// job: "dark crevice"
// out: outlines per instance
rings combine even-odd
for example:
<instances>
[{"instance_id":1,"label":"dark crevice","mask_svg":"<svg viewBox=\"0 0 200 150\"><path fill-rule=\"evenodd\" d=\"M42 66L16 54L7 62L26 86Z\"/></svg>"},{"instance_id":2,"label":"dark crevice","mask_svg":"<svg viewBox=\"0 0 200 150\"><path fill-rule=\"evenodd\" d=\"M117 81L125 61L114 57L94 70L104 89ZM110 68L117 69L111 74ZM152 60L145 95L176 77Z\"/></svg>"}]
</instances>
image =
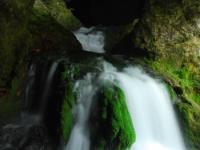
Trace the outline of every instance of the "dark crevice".
<instances>
[{"instance_id":1,"label":"dark crevice","mask_svg":"<svg viewBox=\"0 0 200 150\"><path fill-rule=\"evenodd\" d=\"M83 0L73 0L69 1L65 0L69 8L72 8L72 11L77 18L82 22L84 26L89 26L102 25L106 26L111 25L118 25L130 23L132 21L136 18L140 17L143 13L143 9L145 4L145 0Z\"/></svg>"}]
</instances>

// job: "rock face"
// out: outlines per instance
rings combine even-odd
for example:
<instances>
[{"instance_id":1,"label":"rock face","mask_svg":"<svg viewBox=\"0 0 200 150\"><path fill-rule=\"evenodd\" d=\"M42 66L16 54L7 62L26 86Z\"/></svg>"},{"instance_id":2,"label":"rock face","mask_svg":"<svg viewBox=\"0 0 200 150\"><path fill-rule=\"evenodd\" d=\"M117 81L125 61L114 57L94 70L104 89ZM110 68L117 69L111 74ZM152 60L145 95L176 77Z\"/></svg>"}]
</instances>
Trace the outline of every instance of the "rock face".
<instances>
[{"instance_id":1,"label":"rock face","mask_svg":"<svg viewBox=\"0 0 200 150\"><path fill-rule=\"evenodd\" d=\"M64 0L41 0L45 6L48 10L52 17L66 29L69 30L74 30L78 28L81 24L79 20L75 17L74 16L71 11L71 10L66 7Z\"/></svg>"},{"instance_id":2,"label":"rock face","mask_svg":"<svg viewBox=\"0 0 200 150\"><path fill-rule=\"evenodd\" d=\"M69 30L71 30L73 26L67 26L68 24L64 26L59 23L58 18L61 23L62 18L61 20L58 16L52 16L54 11L50 9L49 10L50 4L43 3L42 1L38 0L37 0L34 5L32 13L30 20L30 23L28 27L32 33L33 39L34 44L33 49L37 49L41 51L66 51L64 52L80 51L81 47L79 43L74 36ZM74 25L75 27L78 25Z\"/></svg>"},{"instance_id":3,"label":"rock face","mask_svg":"<svg viewBox=\"0 0 200 150\"><path fill-rule=\"evenodd\" d=\"M23 124L25 125L19 124L10 124L5 126L4 126L1 132L0 145L0 149L3 150L17 150L21 149L26 150L33 150L44 149L51 150L56 149L55 145L53 144L52 143L51 139L48 138L48 134L44 126L40 125L41 124L29 125L30 126Z\"/></svg>"},{"instance_id":4,"label":"rock face","mask_svg":"<svg viewBox=\"0 0 200 150\"><path fill-rule=\"evenodd\" d=\"M136 18L140 16L143 9L144 3L145 0L123 0L125 1L117 0L84 0L86 1L78 0L65 0L69 6L73 9L73 13L80 19L83 24L87 26L102 25L115 25L126 24L131 22Z\"/></svg>"},{"instance_id":5,"label":"rock face","mask_svg":"<svg viewBox=\"0 0 200 150\"><path fill-rule=\"evenodd\" d=\"M126 41L128 40L128 43L134 45L133 47L129 47L129 52L133 51L134 56L134 49L130 48L137 48L146 50L146 53L151 53L155 54L155 58L149 58L145 59L146 63L157 72L163 75L166 80L175 90L179 89L178 95L182 101L176 103L177 109L180 115L179 116L180 120L182 120L183 128L185 132L186 142L188 146L188 149L192 149L196 150L200 149L200 138L199 140L200 132L200 95L199 91L200 83L200 30L199 26L200 14L200 5L199 1L191 0L170 0L166 1L158 0L148 0L146 3L143 16L139 20L134 29Z\"/></svg>"},{"instance_id":6,"label":"rock face","mask_svg":"<svg viewBox=\"0 0 200 150\"><path fill-rule=\"evenodd\" d=\"M199 16L200 10L200 5L198 1L189 0L175 1L170 0L166 2L158 0L148 0L150 1L146 4L145 13L139 22L133 34L133 40L136 46L142 48L148 49L150 51L155 51L159 56L168 58L172 60L179 65L189 62L195 63L199 68L200 62L199 63L200 55L200 30L199 26L200 14ZM178 57L178 63L177 59Z\"/></svg>"},{"instance_id":7,"label":"rock face","mask_svg":"<svg viewBox=\"0 0 200 150\"><path fill-rule=\"evenodd\" d=\"M0 82L0 88L5 90L1 90L0 105L0 119L5 118L7 119L15 113L19 108L19 100L21 83L23 77L26 70L26 63L24 62L26 54L27 54L30 47L31 47L31 43L29 39L31 39L31 35L27 27L28 21L28 17L30 14L31 7L33 6L33 0L21 0L17 1L11 0L4 0L0 2L0 23L1 21L0 28ZM7 91L5 92L2 91Z\"/></svg>"},{"instance_id":8,"label":"rock face","mask_svg":"<svg viewBox=\"0 0 200 150\"><path fill-rule=\"evenodd\" d=\"M8 119L18 111L20 106L21 101L21 94L23 86L23 81L25 78L27 71L27 66L29 62L30 56L31 56L43 53L48 53L54 51L67 54L74 51L78 51L82 48L80 44L69 30L77 28L80 24L66 7L63 1L61 0L60 1L59 5L52 0L48 3L44 3L39 0L36 1L32 0L21 0L17 1L11 0L1 1L0 4L1 9L0 12L0 34L1 32L0 41L0 99L0 119ZM51 8L55 5L56 10Z\"/></svg>"}]
</instances>

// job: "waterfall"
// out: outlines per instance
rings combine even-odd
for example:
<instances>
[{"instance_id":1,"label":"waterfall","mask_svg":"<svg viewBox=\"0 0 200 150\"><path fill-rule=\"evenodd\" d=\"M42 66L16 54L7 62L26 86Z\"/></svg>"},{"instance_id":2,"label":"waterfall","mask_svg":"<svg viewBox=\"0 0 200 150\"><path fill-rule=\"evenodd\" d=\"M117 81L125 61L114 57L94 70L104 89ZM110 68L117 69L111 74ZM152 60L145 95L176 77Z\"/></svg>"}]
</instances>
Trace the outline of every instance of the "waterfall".
<instances>
[{"instance_id":1,"label":"waterfall","mask_svg":"<svg viewBox=\"0 0 200 150\"><path fill-rule=\"evenodd\" d=\"M132 67L124 68L123 72L118 72L116 68L111 65L111 64L104 62L104 71L95 79L100 83L107 82L111 82L121 88L125 95L128 108L130 114L136 131L136 142L132 145L131 150L185 150L185 149L178 124L169 94L163 83L159 80L154 79L147 74L138 67ZM89 146L90 142L89 137L89 129L87 125L87 121L88 121L91 103L95 98L95 94L98 88L98 84L92 82L92 77L90 73L84 79L76 82L75 89L79 94L77 101L78 102L73 111L76 119L69 141L67 145L66 150L89 150Z\"/></svg>"},{"instance_id":2,"label":"waterfall","mask_svg":"<svg viewBox=\"0 0 200 150\"><path fill-rule=\"evenodd\" d=\"M81 28L74 32L74 34L76 37L80 42L82 46L83 50L88 51L94 52L97 53L104 53L105 49L104 51L104 34L101 30L97 29L94 27L89 28L81 27Z\"/></svg>"},{"instance_id":3,"label":"waterfall","mask_svg":"<svg viewBox=\"0 0 200 150\"><path fill-rule=\"evenodd\" d=\"M25 88L24 95L24 111L28 111L27 112L29 111L31 106L29 105L31 105L30 102L31 101L30 98L31 100L30 94L32 89L30 88L32 87L34 83L35 77L36 66L32 64L31 64L30 68L28 72L28 77ZM24 113L21 114L24 115Z\"/></svg>"},{"instance_id":4,"label":"waterfall","mask_svg":"<svg viewBox=\"0 0 200 150\"><path fill-rule=\"evenodd\" d=\"M128 108L135 129L136 135L136 142L132 145L131 150L184 150L186 149L184 145L179 126L173 108L172 101L164 84L159 80L153 78L146 73L139 67L134 67L132 66L124 68L123 71L119 71L111 64L103 61L104 66L104 70L99 76L95 78L96 82L92 82L92 77L90 73L86 76L83 80L77 81L75 88L79 95L77 100L77 104L74 108L73 111L75 119L75 123L65 150L90 150L89 128L87 123L90 113L91 102L95 99L95 94L97 91L99 86L101 86L96 83L111 82L121 88L125 95ZM89 50L95 52L103 52L104 43L103 39L103 34L99 31L97 31L92 28L88 29L84 28L80 28L75 34L78 39L81 43L84 50L88 51Z\"/></svg>"},{"instance_id":5,"label":"waterfall","mask_svg":"<svg viewBox=\"0 0 200 150\"><path fill-rule=\"evenodd\" d=\"M96 85L93 82L92 77L93 79L92 74L89 73L84 79L76 82L75 87L75 91L77 91L78 96L77 101L77 105L74 107L73 112L75 119L75 123L73 128L67 145L65 149L66 150L89 150L90 148L89 130L88 123L89 116L90 111L90 107L93 99L97 89Z\"/></svg>"},{"instance_id":6,"label":"waterfall","mask_svg":"<svg viewBox=\"0 0 200 150\"><path fill-rule=\"evenodd\" d=\"M49 97L49 93L51 92L52 88L52 83L54 75L56 71L57 67L59 63L57 60L56 62L55 62L52 64L48 73L47 79L45 84L43 94L41 98L40 106L40 110L39 110L42 115L44 115L44 113L46 109L46 105Z\"/></svg>"},{"instance_id":7,"label":"waterfall","mask_svg":"<svg viewBox=\"0 0 200 150\"><path fill-rule=\"evenodd\" d=\"M126 97L127 106L133 122L136 132L136 142L132 145L131 150L185 150L181 134L176 118L170 98L169 94L168 94L167 90L161 81L154 79L141 70L140 68L136 67L131 67L125 68L123 72L118 72L114 71L112 66L106 63L106 70L103 77L108 80L114 80L118 86L122 89Z\"/></svg>"}]
</instances>

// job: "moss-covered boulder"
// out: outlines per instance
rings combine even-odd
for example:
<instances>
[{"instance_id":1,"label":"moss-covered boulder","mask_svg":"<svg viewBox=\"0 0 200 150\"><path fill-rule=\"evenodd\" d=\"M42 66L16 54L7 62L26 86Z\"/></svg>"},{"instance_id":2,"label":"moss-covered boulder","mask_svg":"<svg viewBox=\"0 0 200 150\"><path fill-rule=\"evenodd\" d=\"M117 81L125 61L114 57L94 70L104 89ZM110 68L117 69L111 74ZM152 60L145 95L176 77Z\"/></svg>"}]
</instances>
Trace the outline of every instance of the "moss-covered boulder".
<instances>
[{"instance_id":1,"label":"moss-covered boulder","mask_svg":"<svg viewBox=\"0 0 200 150\"><path fill-rule=\"evenodd\" d=\"M44 4L48 10L48 11L54 19L62 25L65 29L70 30L74 30L80 27L81 26L81 22L73 15L70 9L68 9L66 5L64 0L41 0Z\"/></svg>"},{"instance_id":2,"label":"moss-covered boulder","mask_svg":"<svg viewBox=\"0 0 200 150\"><path fill-rule=\"evenodd\" d=\"M97 57L86 55L84 60L82 59L77 60L74 62L70 60L70 64L66 61L62 64L65 66L62 74L62 78L64 82L65 86L65 97L62 103L61 118L61 127L62 133L65 143L67 143L74 123L75 119L72 113L73 109L76 104L77 92L74 88L76 81L82 79L89 72L96 77L96 81L94 81L94 84L99 84L95 97L92 102L90 113L90 116L88 121L90 129L91 149L115 149L124 150L131 147L135 140L135 133L132 121L127 107L126 102L125 96L122 90L118 87L110 83L102 85L98 78L98 77L101 72L101 60Z\"/></svg>"},{"instance_id":3,"label":"moss-covered boulder","mask_svg":"<svg viewBox=\"0 0 200 150\"><path fill-rule=\"evenodd\" d=\"M191 62L199 64L200 55L199 51L200 43L200 31L199 24L200 14L199 16L200 10L200 5L198 1L190 0L181 0L183 1L175 0L164 1L158 0L148 0L146 4L145 12L143 16L138 23L133 34L133 40L134 44L138 47L147 49L150 51L154 51L159 57L164 57L170 61L174 60L173 63L180 65L187 62ZM179 58L177 63L177 58Z\"/></svg>"},{"instance_id":4,"label":"moss-covered boulder","mask_svg":"<svg viewBox=\"0 0 200 150\"><path fill-rule=\"evenodd\" d=\"M6 1L1 1L0 4L1 9L0 10L0 69L0 119L4 119L8 120L9 116L13 116L20 108L20 104L22 97L20 97L23 90L23 81L25 81L25 78L28 71L28 64L30 64L32 56L36 54L44 53L48 53L53 51L57 53L65 53L66 54L76 51L76 52L81 50L81 46L79 43L70 31L73 27L69 18L74 16L65 17L65 20L67 20L65 26L61 23L62 17L54 17L50 8L40 0L35 1L33 0L8 0ZM56 9L60 13L60 7Z\"/></svg>"},{"instance_id":5,"label":"moss-covered boulder","mask_svg":"<svg viewBox=\"0 0 200 150\"><path fill-rule=\"evenodd\" d=\"M61 128L63 137L65 142L67 142L71 132L73 125L73 120L72 109L75 103L75 94L73 90L73 85L69 80L67 83L65 96L64 100L62 104L61 119Z\"/></svg>"},{"instance_id":6,"label":"moss-covered boulder","mask_svg":"<svg viewBox=\"0 0 200 150\"><path fill-rule=\"evenodd\" d=\"M62 79L66 85L65 86L65 92L64 99L62 103L61 114L61 127L62 135L64 139L64 141L66 144L68 140L73 126L73 121L74 123L73 117L72 110L76 103L76 92L74 92L74 86L76 79L77 81L77 76L81 75L80 74L80 67L77 66L79 65L67 65L65 64L64 70L62 74L61 73Z\"/></svg>"},{"instance_id":7,"label":"moss-covered boulder","mask_svg":"<svg viewBox=\"0 0 200 150\"><path fill-rule=\"evenodd\" d=\"M67 53L81 50L81 46L72 33L58 22L51 14L51 12L48 7L46 7L45 3L39 0L36 0L35 4L34 5L30 20L30 23L28 27L32 33L32 37L34 41L34 45L33 50L38 51L46 51L67 52Z\"/></svg>"},{"instance_id":8,"label":"moss-covered boulder","mask_svg":"<svg viewBox=\"0 0 200 150\"><path fill-rule=\"evenodd\" d=\"M0 44L0 91L4 91L0 95L0 120L5 119L7 120L16 113L17 110L19 110L19 103L21 91L22 83L26 70L26 62L25 64L27 54L31 46L31 35L27 27L30 13L31 13L31 9L33 4L33 0L17 0L19 1L11 0L1 1L0 4Z\"/></svg>"},{"instance_id":9,"label":"moss-covered boulder","mask_svg":"<svg viewBox=\"0 0 200 150\"><path fill-rule=\"evenodd\" d=\"M62 62L63 68L64 68L62 73L61 74L62 79L65 86L65 90L64 97L60 114L61 118L60 123L61 121L61 127L62 135L64 139L64 142L67 143L73 126L74 124L74 117L72 113L73 108L76 104L77 93L74 90L74 86L76 82L76 81L81 79L89 72L94 72L96 73L100 71L95 67L92 66L97 66L97 62L98 63L95 57L86 55L88 53L78 56L76 55L70 59L69 60L65 59L66 60Z\"/></svg>"},{"instance_id":10,"label":"moss-covered boulder","mask_svg":"<svg viewBox=\"0 0 200 150\"><path fill-rule=\"evenodd\" d=\"M95 105L92 109L91 112L91 137L93 149L109 149L124 150L131 147L130 146L134 143L136 136L135 138L135 133L130 115L127 108L125 96L122 90L116 86L112 85L104 85L104 86L100 88L97 100Z\"/></svg>"},{"instance_id":11,"label":"moss-covered boulder","mask_svg":"<svg viewBox=\"0 0 200 150\"><path fill-rule=\"evenodd\" d=\"M158 0L147 0L143 16L140 18L133 31L129 36L129 39L134 47L141 49L145 49L147 53L153 53L156 57L145 58L145 62L156 72L160 73L165 79L175 90L178 94L181 100L181 101L176 104L179 114L179 118L183 121L182 123L186 138L186 142L189 148L187 149L192 149L196 150L200 149L200 140L199 136L200 126L200 67L200 30L199 25L200 15L200 5L199 1L191 0L170 0L166 1ZM129 51L134 50L135 49L130 49Z\"/></svg>"}]
</instances>

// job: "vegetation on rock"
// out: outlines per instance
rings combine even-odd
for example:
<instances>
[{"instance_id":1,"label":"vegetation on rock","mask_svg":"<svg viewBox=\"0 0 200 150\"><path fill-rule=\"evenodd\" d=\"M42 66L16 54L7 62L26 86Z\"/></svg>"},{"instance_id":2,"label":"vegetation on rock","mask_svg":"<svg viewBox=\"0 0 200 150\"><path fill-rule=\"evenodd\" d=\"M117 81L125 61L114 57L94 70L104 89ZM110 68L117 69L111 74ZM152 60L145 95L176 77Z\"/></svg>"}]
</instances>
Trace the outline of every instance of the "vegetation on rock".
<instances>
[{"instance_id":1,"label":"vegetation on rock","mask_svg":"<svg viewBox=\"0 0 200 150\"><path fill-rule=\"evenodd\" d=\"M130 37L133 43L137 48L146 49L149 53L153 52L156 56L153 58L148 58L144 61L156 72L160 73L165 79L175 90L180 97L181 101L176 104L178 110L180 115L179 116L183 121L183 128L185 132L186 137L186 141L190 149L198 150L200 147L200 138L199 140L200 132L200 88L200 55L199 51L200 45L200 30L198 21L200 18L199 14L200 10L200 3L196 1L189 0L177 1L170 0L166 3L165 1L155 0L149 0L146 2L145 11L143 17L139 20L135 28Z\"/></svg>"},{"instance_id":2,"label":"vegetation on rock","mask_svg":"<svg viewBox=\"0 0 200 150\"><path fill-rule=\"evenodd\" d=\"M116 149L118 150L130 148L130 146L134 143L136 136L135 138L135 133L132 122L126 103L125 96L122 90L116 86L112 85L106 85L102 87L101 86L97 101L96 102L96 106L92 109L94 109L93 114L91 117L92 135L92 137L94 148L103 149Z\"/></svg>"},{"instance_id":3,"label":"vegetation on rock","mask_svg":"<svg viewBox=\"0 0 200 150\"><path fill-rule=\"evenodd\" d=\"M67 85L66 86L66 90L64 99L62 104L61 119L61 128L65 143L66 142L67 142L70 135L73 124L73 122L72 109L75 103L75 93L73 91L73 84L70 77L68 76L70 75L65 72L63 75L63 80L65 80Z\"/></svg>"},{"instance_id":4,"label":"vegetation on rock","mask_svg":"<svg viewBox=\"0 0 200 150\"><path fill-rule=\"evenodd\" d=\"M32 33L34 41L34 49L38 49L40 51L50 51L48 50L57 51L62 51L67 52L80 50L81 46L80 45L72 33L60 24L52 17L50 12L48 11L48 7L46 7L42 1L37 0L34 5L32 14L29 27Z\"/></svg>"},{"instance_id":5,"label":"vegetation on rock","mask_svg":"<svg viewBox=\"0 0 200 150\"><path fill-rule=\"evenodd\" d=\"M77 28L79 23L77 21L70 12L64 5L62 1L59 2L59 6L52 10L53 5L57 6L57 2L56 4L55 1L48 1L52 3L50 5L39 0L20 0L17 1L13 0L6 1L1 1L0 4L1 9L0 12L0 34L1 32L0 41L0 96L0 118L15 111L18 107L17 102L18 104L17 97L22 89L21 85L23 80L26 75L27 70L28 58L35 53L50 51L68 52L80 50L81 48L80 44L69 30L73 28ZM56 10L58 11L58 16L57 14ZM62 25L63 22L65 26ZM75 20L72 22L70 21Z\"/></svg>"},{"instance_id":6,"label":"vegetation on rock","mask_svg":"<svg viewBox=\"0 0 200 150\"><path fill-rule=\"evenodd\" d=\"M33 0L17 0L19 1L12 0L7 1L1 1L0 4L1 9L0 10L0 23L1 21L0 28L0 69L0 88L6 90L5 95L0 96L0 119L8 119L15 114L16 111L19 110L20 88L21 88L22 80L26 71L26 59L28 51L31 46L31 35L27 27L28 22L31 8L33 4Z\"/></svg>"},{"instance_id":7,"label":"vegetation on rock","mask_svg":"<svg viewBox=\"0 0 200 150\"><path fill-rule=\"evenodd\" d=\"M64 0L42 0L42 1L47 9L47 10L55 20L59 23L64 27L69 30L74 30L80 27L81 24L79 20L75 17L74 16L71 11L71 10L66 7Z\"/></svg>"}]
</instances>

